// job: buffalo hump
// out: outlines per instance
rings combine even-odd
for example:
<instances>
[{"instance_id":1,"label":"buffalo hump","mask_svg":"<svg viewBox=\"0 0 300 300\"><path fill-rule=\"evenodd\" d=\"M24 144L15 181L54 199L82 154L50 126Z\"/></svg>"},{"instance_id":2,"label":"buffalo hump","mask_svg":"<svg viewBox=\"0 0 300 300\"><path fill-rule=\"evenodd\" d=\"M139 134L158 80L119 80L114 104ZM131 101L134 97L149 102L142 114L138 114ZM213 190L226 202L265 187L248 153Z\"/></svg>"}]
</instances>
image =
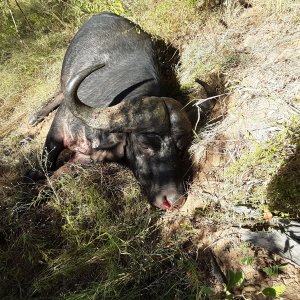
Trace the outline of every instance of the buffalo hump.
<instances>
[{"instance_id":1,"label":"buffalo hump","mask_svg":"<svg viewBox=\"0 0 300 300\"><path fill-rule=\"evenodd\" d=\"M81 71L93 65L97 64L104 63L105 67L95 71L84 79L78 90L78 98L85 104L91 107L107 107L116 104L121 101L131 99L137 97L141 94L154 96L159 94L159 78L155 56L152 50L153 46L148 34L144 32L135 24L119 16L109 13L103 13L93 17L81 27L71 42L64 60L62 70L62 88L64 89L67 82L73 77Z\"/></svg>"}]
</instances>

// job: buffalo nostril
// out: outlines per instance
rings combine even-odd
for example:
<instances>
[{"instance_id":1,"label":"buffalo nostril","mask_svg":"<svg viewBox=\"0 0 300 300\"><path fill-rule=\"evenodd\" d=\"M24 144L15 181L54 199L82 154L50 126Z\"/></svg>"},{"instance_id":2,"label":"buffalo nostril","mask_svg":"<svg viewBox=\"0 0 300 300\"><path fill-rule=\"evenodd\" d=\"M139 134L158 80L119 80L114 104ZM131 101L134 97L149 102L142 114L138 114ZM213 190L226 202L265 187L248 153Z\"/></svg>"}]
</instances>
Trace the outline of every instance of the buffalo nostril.
<instances>
[{"instance_id":1,"label":"buffalo nostril","mask_svg":"<svg viewBox=\"0 0 300 300\"><path fill-rule=\"evenodd\" d=\"M168 201L166 196L164 196L164 198L163 205L167 207L167 208L171 208L172 205L171 205L169 201Z\"/></svg>"}]
</instances>

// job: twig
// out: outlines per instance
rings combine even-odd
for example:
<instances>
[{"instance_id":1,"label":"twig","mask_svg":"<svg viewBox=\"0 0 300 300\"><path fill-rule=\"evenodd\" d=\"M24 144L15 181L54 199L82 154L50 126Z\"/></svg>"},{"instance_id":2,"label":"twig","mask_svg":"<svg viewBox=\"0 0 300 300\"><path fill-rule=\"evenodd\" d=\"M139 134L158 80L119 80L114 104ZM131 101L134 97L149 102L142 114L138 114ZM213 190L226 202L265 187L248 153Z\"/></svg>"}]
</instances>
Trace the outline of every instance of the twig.
<instances>
[{"instance_id":1,"label":"twig","mask_svg":"<svg viewBox=\"0 0 300 300\"><path fill-rule=\"evenodd\" d=\"M9 8L9 12L13 21L17 35L20 36L19 33L15 19L13 15L9 1L7 0L7 3Z\"/></svg>"},{"instance_id":2,"label":"twig","mask_svg":"<svg viewBox=\"0 0 300 300\"><path fill-rule=\"evenodd\" d=\"M17 0L15 0L15 2L21 12L24 17L26 22L31 29L32 29L32 30L34 34L34 29L32 25L30 23L21 7Z\"/></svg>"},{"instance_id":3,"label":"twig","mask_svg":"<svg viewBox=\"0 0 300 300\"><path fill-rule=\"evenodd\" d=\"M64 28L67 28L67 25L53 12L51 12L45 11L46 14L51 16L55 18Z\"/></svg>"}]
</instances>

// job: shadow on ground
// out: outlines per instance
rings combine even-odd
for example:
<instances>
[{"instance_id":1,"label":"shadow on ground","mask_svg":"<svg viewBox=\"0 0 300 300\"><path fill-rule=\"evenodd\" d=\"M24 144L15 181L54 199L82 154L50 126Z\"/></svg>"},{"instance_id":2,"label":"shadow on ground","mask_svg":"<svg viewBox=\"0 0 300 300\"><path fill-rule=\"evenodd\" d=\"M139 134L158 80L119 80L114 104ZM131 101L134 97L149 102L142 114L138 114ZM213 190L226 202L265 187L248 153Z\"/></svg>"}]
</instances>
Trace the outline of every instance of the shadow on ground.
<instances>
[{"instance_id":1,"label":"shadow on ground","mask_svg":"<svg viewBox=\"0 0 300 300\"><path fill-rule=\"evenodd\" d=\"M298 136L294 142L296 148L292 156L287 159L281 167L277 174L273 177L268 186L268 194L269 206L271 210L275 212L278 211L288 214L289 217L293 219L300 220L300 139Z\"/></svg>"},{"instance_id":2,"label":"shadow on ground","mask_svg":"<svg viewBox=\"0 0 300 300\"><path fill-rule=\"evenodd\" d=\"M37 196L33 194L29 202L28 190L21 186L15 186L15 192L20 194L20 198L7 204L0 203L0 298L5 299L53 299L78 297L83 299L93 297L97 299L173 299L178 297L183 300L199 293L199 284L203 279L203 272L195 257L195 249L188 252L185 247L186 238L165 242L160 238L160 228L155 224L161 213L148 207L146 199L141 195L137 183L128 169L113 163L85 170L76 166L72 175L66 175L52 182L52 187L41 188ZM21 199L25 189L27 196Z\"/></svg>"}]
</instances>

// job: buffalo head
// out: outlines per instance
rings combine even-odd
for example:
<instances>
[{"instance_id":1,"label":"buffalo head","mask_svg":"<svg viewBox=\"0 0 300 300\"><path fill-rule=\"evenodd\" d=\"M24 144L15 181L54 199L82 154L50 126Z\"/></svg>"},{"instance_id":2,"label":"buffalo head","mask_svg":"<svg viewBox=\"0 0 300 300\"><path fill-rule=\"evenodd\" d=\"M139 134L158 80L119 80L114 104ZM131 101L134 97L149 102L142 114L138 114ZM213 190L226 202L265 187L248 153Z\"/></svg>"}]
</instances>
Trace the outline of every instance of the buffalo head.
<instances>
[{"instance_id":1,"label":"buffalo head","mask_svg":"<svg viewBox=\"0 0 300 300\"><path fill-rule=\"evenodd\" d=\"M192 131L190 122L181 104L172 98L162 97L146 96L124 101L116 105L105 108L93 108L81 102L77 96L77 91L82 81L90 74L96 70L105 66L103 63L98 65L85 69L72 78L67 84L64 93L65 99L65 103L72 113L89 127L108 133L114 134L118 133L118 137L124 146L124 157L145 191L151 203L156 206L163 209L167 209L175 207L182 202L185 189L184 184L184 180L188 169L187 167L188 159L187 150L191 140L191 135Z\"/></svg>"}]
</instances>

